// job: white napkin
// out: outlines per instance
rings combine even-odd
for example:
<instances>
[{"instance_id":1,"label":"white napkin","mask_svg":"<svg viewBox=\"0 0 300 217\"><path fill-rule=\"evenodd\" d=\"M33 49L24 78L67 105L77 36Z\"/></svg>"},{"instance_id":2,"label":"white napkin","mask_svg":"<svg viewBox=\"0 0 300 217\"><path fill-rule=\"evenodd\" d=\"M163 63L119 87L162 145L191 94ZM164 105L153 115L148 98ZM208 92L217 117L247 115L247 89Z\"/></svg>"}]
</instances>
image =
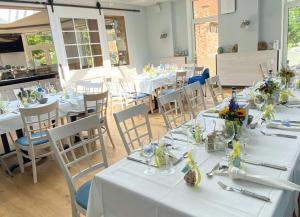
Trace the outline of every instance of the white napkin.
<instances>
[{"instance_id":1,"label":"white napkin","mask_svg":"<svg viewBox=\"0 0 300 217\"><path fill-rule=\"evenodd\" d=\"M294 126L286 126L280 123L277 123L271 122L266 125L267 128L276 129L288 131L293 131L300 132L300 125L298 126L292 125Z\"/></svg>"},{"instance_id":2,"label":"white napkin","mask_svg":"<svg viewBox=\"0 0 300 217\"><path fill-rule=\"evenodd\" d=\"M257 175L247 174L246 172L239 169L235 167L233 167L228 170L228 175L233 179L238 179L256 183L259 184L275 188L283 190L296 191L300 192L300 186L289 181L284 180L276 178L259 175Z\"/></svg>"}]
</instances>

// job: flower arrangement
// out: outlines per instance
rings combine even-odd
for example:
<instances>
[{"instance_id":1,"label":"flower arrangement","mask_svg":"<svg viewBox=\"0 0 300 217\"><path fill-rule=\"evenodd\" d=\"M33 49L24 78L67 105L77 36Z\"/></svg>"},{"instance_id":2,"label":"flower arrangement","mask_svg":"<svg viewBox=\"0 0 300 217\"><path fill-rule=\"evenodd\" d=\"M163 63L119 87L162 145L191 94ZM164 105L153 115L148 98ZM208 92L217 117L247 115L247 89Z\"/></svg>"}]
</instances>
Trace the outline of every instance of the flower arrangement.
<instances>
[{"instance_id":1,"label":"flower arrangement","mask_svg":"<svg viewBox=\"0 0 300 217\"><path fill-rule=\"evenodd\" d=\"M282 80L285 84L286 84L290 83L291 79L291 78L295 77L295 72L291 70L286 68L282 68L278 74L278 75Z\"/></svg>"},{"instance_id":2,"label":"flower arrangement","mask_svg":"<svg viewBox=\"0 0 300 217\"><path fill-rule=\"evenodd\" d=\"M233 145L233 149L229 157L229 165L231 165L235 167L240 168L241 166L240 148L240 142L238 141L234 141Z\"/></svg>"},{"instance_id":3,"label":"flower arrangement","mask_svg":"<svg viewBox=\"0 0 300 217\"><path fill-rule=\"evenodd\" d=\"M145 64L143 71L151 76L153 76L153 75L155 72L153 65L147 64L146 66Z\"/></svg>"},{"instance_id":4,"label":"flower arrangement","mask_svg":"<svg viewBox=\"0 0 300 217\"><path fill-rule=\"evenodd\" d=\"M288 102L289 97L293 97L293 95L291 91L290 90L286 90L284 89L280 91L279 98L279 103L284 104Z\"/></svg>"},{"instance_id":5,"label":"flower arrangement","mask_svg":"<svg viewBox=\"0 0 300 217\"><path fill-rule=\"evenodd\" d=\"M279 85L276 83L272 81L270 83L270 81L268 82L264 82L258 89L258 90L261 94L266 95L269 97L272 97L275 92L279 89Z\"/></svg>"},{"instance_id":6,"label":"flower arrangement","mask_svg":"<svg viewBox=\"0 0 300 217\"><path fill-rule=\"evenodd\" d=\"M241 124L243 123L243 122L246 118L247 114L246 109L242 108L232 99L231 98L229 106L224 108L223 109L219 111L219 117L226 120L231 121L237 122Z\"/></svg>"},{"instance_id":7,"label":"flower arrangement","mask_svg":"<svg viewBox=\"0 0 300 217\"><path fill-rule=\"evenodd\" d=\"M263 119L268 120L275 119L274 110L273 105L271 104L267 105L266 105L263 111L262 116Z\"/></svg>"},{"instance_id":8,"label":"flower arrangement","mask_svg":"<svg viewBox=\"0 0 300 217\"><path fill-rule=\"evenodd\" d=\"M196 162L194 160L191 152L190 151L187 155L187 163L183 169L182 170L183 173L185 173L184 179L188 185L195 187L198 187L201 181L201 174L198 167Z\"/></svg>"}]
</instances>

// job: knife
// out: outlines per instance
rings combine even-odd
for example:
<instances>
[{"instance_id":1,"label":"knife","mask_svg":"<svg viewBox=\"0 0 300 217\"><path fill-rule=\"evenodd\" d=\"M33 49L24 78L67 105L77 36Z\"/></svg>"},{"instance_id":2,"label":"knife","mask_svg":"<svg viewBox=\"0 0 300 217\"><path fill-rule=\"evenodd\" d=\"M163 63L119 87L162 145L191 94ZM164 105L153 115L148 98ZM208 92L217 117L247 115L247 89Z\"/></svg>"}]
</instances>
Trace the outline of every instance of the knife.
<instances>
[{"instance_id":1,"label":"knife","mask_svg":"<svg viewBox=\"0 0 300 217\"><path fill-rule=\"evenodd\" d=\"M300 121L287 121L289 123L296 124L300 124ZM279 120L271 120L274 122L284 123L286 121Z\"/></svg>"},{"instance_id":2,"label":"knife","mask_svg":"<svg viewBox=\"0 0 300 217\"><path fill-rule=\"evenodd\" d=\"M287 167L274 164L262 162L257 161L253 160L246 159L242 159L242 162L249 164L260 166L271 168L284 171L287 171Z\"/></svg>"},{"instance_id":3,"label":"knife","mask_svg":"<svg viewBox=\"0 0 300 217\"><path fill-rule=\"evenodd\" d=\"M219 117L217 116L210 115L206 114L202 114L203 117L214 118L219 119Z\"/></svg>"},{"instance_id":4,"label":"knife","mask_svg":"<svg viewBox=\"0 0 300 217\"><path fill-rule=\"evenodd\" d=\"M293 139L297 139L298 137L293 135L279 134L272 134L278 137L281 137Z\"/></svg>"},{"instance_id":5,"label":"knife","mask_svg":"<svg viewBox=\"0 0 300 217\"><path fill-rule=\"evenodd\" d=\"M178 159L177 160L177 161L173 163L173 166L175 166L181 162L186 156L188 153L189 152L186 152L182 155L183 156Z\"/></svg>"},{"instance_id":6,"label":"knife","mask_svg":"<svg viewBox=\"0 0 300 217\"><path fill-rule=\"evenodd\" d=\"M158 167L152 164L149 164L145 162L142 160L137 159L129 156L127 156L127 158L128 160L140 163L146 165L157 168Z\"/></svg>"},{"instance_id":7,"label":"knife","mask_svg":"<svg viewBox=\"0 0 300 217\"><path fill-rule=\"evenodd\" d=\"M186 140L177 138L173 138L174 141L187 142L189 141ZM172 140L172 138L168 136L163 137L170 140Z\"/></svg>"}]
</instances>

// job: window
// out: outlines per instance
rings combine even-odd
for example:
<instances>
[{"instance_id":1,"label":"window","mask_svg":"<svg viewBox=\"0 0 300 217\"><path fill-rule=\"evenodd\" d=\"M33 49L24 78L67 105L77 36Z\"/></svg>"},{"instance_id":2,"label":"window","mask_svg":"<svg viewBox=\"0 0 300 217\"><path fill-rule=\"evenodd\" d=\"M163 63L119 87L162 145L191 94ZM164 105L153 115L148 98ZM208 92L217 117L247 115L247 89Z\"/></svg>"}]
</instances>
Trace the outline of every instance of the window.
<instances>
[{"instance_id":1,"label":"window","mask_svg":"<svg viewBox=\"0 0 300 217\"><path fill-rule=\"evenodd\" d=\"M96 67L103 66L102 52L101 48L100 37L98 28L98 24L96 19L79 19L75 18L73 19L65 18L61 18L60 22L61 22L62 31L65 48L69 67L70 70L74 70L91 68Z\"/></svg>"},{"instance_id":2,"label":"window","mask_svg":"<svg viewBox=\"0 0 300 217\"><path fill-rule=\"evenodd\" d=\"M26 43L26 49L27 56L29 59L29 61L33 63L35 67L37 67L57 64L56 55L53 43L52 36L50 32L39 32L35 33L29 33L25 35Z\"/></svg>"},{"instance_id":3,"label":"window","mask_svg":"<svg viewBox=\"0 0 300 217\"><path fill-rule=\"evenodd\" d=\"M123 16L105 16L105 22L107 34L109 51L110 55L111 63L113 66L128 65L129 63L129 58L127 40L126 34L125 21Z\"/></svg>"}]
</instances>

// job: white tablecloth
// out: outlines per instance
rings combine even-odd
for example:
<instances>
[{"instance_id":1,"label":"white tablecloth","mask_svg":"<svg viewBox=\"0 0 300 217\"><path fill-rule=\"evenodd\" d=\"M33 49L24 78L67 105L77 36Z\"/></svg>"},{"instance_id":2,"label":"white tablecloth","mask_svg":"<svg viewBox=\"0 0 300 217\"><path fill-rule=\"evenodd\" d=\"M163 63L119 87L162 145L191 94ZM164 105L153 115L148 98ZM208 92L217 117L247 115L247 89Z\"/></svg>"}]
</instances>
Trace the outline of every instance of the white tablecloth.
<instances>
[{"instance_id":1,"label":"white tablecloth","mask_svg":"<svg viewBox=\"0 0 300 217\"><path fill-rule=\"evenodd\" d=\"M99 217L103 215L106 217L191 217L193 216L202 217L285 217L292 216L296 193L289 192L242 181L233 181L228 177L215 176L211 180L206 177L205 173L211 170L216 163L225 164L224 158L224 152L218 152L210 154L206 153L204 147L196 149L196 159L200 164L199 168L202 175L202 181L199 188L193 188L188 186L183 179L183 175L180 171L186 163L182 162L175 167L176 171L175 175L163 177L158 174L151 176L146 176L143 172L146 167L144 165L124 159L95 176L92 183L87 213L87 217ZM289 171L281 171L269 168L245 164L245 170L250 173L285 179L300 184L300 164L299 160L300 142L299 140L276 137L269 137L261 135L259 131L262 129L267 132L279 132L294 135L299 135L299 132L284 132L276 130L266 129L264 125L260 127L252 132L247 147L247 151L250 158L267 162L271 162L287 166ZM216 183L220 180L229 185L243 187L247 189L272 198L270 203L265 202L236 193L222 190ZM288 119L300 121L299 113L300 109L289 109L285 107L277 107L276 119ZM259 111L254 110L249 111L255 116L259 115ZM223 121L218 119L208 118L206 120L212 120Z\"/></svg>"},{"instance_id":2,"label":"white tablecloth","mask_svg":"<svg viewBox=\"0 0 300 217\"><path fill-rule=\"evenodd\" d=\"M9 112L8 112L4 114L0 115L0 134L2 134L10 132L19 129L23 128L23 125L20 113L18 111L18 106L19 102L17 101L12 101L8 103L7 108ZM63 99L62 94L57 94L55 95L50 95L46 96L48 99L47 105L57 100L59 100L59 113L60 117L62 117L66 116L69 111L80 111L84 110L83 95L73 96L68 99ZM36 104L31 107L43 106L45 105Z\"/></svg>"},{"instance_id":3,"label":"white tablecloth","mask_svg":"<svg viewBox=\"0 0 300 217\"><path fill-rule=\"evenodd\" d=\"M152 77L145 73L138 75L135 81L135 85L138 93L139 92L144 93L151 94L158 88L164 86L168 84L175 84L176 80L176 72L163 73L159 73L158 71L157 75ZM193 72L189 71L188 70L187 77L191 77L193 74Z\"/></svg>"}]
</instances>

